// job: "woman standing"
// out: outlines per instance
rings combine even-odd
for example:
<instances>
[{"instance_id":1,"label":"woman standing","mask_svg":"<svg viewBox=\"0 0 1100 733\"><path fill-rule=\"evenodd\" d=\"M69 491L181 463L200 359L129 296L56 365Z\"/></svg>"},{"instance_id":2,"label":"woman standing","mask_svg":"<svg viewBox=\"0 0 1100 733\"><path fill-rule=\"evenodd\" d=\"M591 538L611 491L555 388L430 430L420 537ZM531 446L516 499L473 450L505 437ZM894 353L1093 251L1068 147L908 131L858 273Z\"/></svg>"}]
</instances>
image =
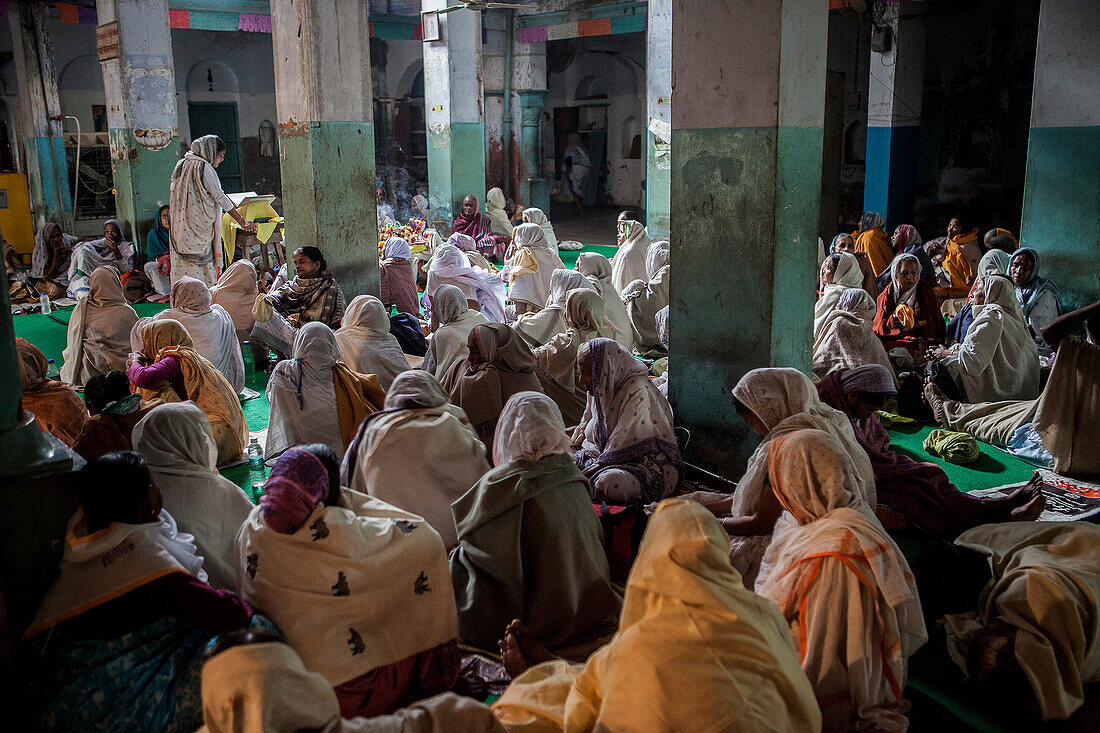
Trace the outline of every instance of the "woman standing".
<instances>
[{"instance_id":1,"label":"woman standing","mask_svg":"<svg viewBox=\"0 0 1100 733\"><path fill-rule=\"evenodd\" d=\"M193 141L188 152L177 164L172 174L170 191L171 225L171 237L170 256L172 281L186 275L204 281L209 287L214 285L224 268L221 232L221 213L226 210L245 233L256 233L256 224L246 221L223 191L215 170L225 158L226 145L217 135L205 135Z\"/></svg>"}]
</instances>

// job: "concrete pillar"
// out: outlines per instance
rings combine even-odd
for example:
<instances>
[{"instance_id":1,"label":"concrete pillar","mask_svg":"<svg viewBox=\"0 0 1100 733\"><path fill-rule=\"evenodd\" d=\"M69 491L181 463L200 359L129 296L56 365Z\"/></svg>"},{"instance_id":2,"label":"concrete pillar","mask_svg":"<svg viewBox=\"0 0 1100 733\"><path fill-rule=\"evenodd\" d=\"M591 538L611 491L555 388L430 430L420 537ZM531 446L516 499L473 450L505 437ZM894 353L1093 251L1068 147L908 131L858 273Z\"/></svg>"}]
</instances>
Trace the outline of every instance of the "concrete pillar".
<instances>
[{"instance_id":1,"label":"concrete pillar","mask_svg":"<svg viewBox=\"0 0 1100 733\"><path fill-rule=\"evenodd\" d=\"M673 0L672 84L671 246L674 276L671 294L671 359L674 365L669 394L678 423L692 430L689 461L734 476L758 441L734 413L731 390L741 376L755 367L792 366L808 372L811 363L812 325L822 153L828 3L799 0L747 0L734 4Z\"/></svg>"},{"instance_id":2,"label":"concrete pillar","mask_svg":"<svg viewBox=\"0 0 1100 733\"><path fill-rule=\"evenodd\" d=\"M894 226L914 221L925 50L925 39L923 9L911 14L899 15L902 4L886 3L883 12L883 23L889 30L890 41L887 50L870 52L864 203L864 211L877 211L886 218L889 232ZM873 29L871 34L882 33Z\"/></svg>"},{"instance_id":3,"label":"concrete pillar","mask_svg":"<svg viewBox=\"0 0 1100 733\"><path fill-rule=\"evenodd\" d=\"M482 70L482 37L480 12L461 10L439 16L440 41L424 41L425 110L427 129L429 196L433 216L451 222L465 195L476 195L483 208L486 188L486 143L481 76ZM423 11L440 10L448 5L448 0L422 0Z\"/></svg>"},{"instance_id":4,"label":"concrete pillar","mask_svg":"<svg viewBox=\"0 0 1100 733\"><path fill-rule=\"evenodd\" d=\"M72 199L62 131L61 111L52 39L49 28L46 6L42 4L23 5L12 3L8 17L20 104L20 123L23 139L29 190L35 219L55 222L68 232L73 225Z\"/></svg>"},{"instance_id":5,"label":"concrete pillar","mask_svg":"<svg viewBox=\"0 0 1100 733\"><path fill-rule=\"evenodd\" d=\"M666 131L663 138L654 133L654 129L664 131L670 128L672 120L672 12L673 0L650 0L648 5L646 76L647 114L646 227L651 238L667 238L670 233L670 142Z\"/></svg>"},{"instance_id":6,"label":"concrete pillar","mask_svg":"<svg viewBox=\"0 0 1100 733\"><path fill-rule=\"evenodd\" d=\"M1023 245L1036 248L1042 255L1042 274L1058 283L1067 307L1078 307L1094 301L1100 289L1100 236L1095 225L1100 221L1100 100L1100 38L1094 30L1100 25L1100 3L1078 3L1071 0L1043 0L1040 10L1020 238Z\"/></svg>"},{"instance_id":7,"label":"concrete pillar","mask_svg":"<svg viewBox=\"0 0 1100 733\"><path fill-rule=\"evenodd\" d=\"M159 207L169 202L171 173L180 156L179 131L173 56L166 0L97 0L97 11L99 24L118 22L120 56L101 62L107 106L113 178L116 191L116 217L122 222L125 234L143 249L146 234L153 225Z\"/></svg>"},{"instance_id":8,"label":"concrete pillar","mask_svg":"<svg viewBox=\"0 0 1100 733\"><path fill-rule=\"evenodd\" d=\"M288 250L305 244L320 247L348 299L358 294L379 294L372 85L369 52L369 5L358 0L272 0L271 4L283 201Z\"/></svg>"},{"instance_id":9,"label":"concrete pillar","mask_svg":"<svg viewBox=\"0 0 1100 733\"><path fill-rule=\"evenodd\" d=\"M549 215L550 199L549 182L541 175L539 133L540 121L546 89L525 89L518 92L521 102L521 160L519 200L529 207L539 208Z\"/></svg>"}]
</instances>

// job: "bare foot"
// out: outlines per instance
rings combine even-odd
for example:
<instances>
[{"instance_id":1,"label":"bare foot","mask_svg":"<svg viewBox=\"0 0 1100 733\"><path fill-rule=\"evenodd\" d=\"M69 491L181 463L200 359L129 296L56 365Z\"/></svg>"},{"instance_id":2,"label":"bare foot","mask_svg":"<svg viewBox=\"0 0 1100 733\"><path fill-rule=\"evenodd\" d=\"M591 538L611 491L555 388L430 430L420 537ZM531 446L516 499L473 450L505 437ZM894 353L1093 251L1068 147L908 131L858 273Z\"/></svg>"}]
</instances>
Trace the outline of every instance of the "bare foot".
<instances>
[{"instance_id":1,"label":"bare foot","mask_svg":"<svg viewBox=\"0 0 1100 733\"><path fill-rule=\"evenodd\" d=\"M944 406L945 396L938 388L930 377L926 379L923 393L926 401L932 410L935 420L942 425L946 425Z\"/></svg>"},{"instance_id":2,"label":"bare foot","mask_svg":"<svg viewBox=\"0 0 1100 733\"><path fill-rule=\"evenodd\" d=\"M1009 521L1033 521L1037 520L1045 508L1045 498L1041 493L1025 504L1012 510Z\"/></svg>"},{"instance_id":3,"label":"bare foot","mask_svg":"<svg viewBox=\"0 0 1100 733\"><path fill-rule=\"evenodd\" d=\"M530 667L543 662L552 660L556 658L546 647L542 645L518 619L514 619L506 629L504 637L498 644L506 671L514 678L520 675Z\"/></svg>"}]
</instances>

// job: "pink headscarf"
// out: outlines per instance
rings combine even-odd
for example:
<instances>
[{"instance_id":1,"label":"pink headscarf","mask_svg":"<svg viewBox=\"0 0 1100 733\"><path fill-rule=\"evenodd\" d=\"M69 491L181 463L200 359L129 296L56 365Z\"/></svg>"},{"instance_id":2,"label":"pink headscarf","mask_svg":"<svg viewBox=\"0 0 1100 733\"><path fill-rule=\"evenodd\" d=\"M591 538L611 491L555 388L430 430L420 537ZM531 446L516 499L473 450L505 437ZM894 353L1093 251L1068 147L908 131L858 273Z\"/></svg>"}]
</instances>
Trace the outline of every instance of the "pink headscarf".
<instances>
[{"instance_id":1,"label":"pink headscarf","mask_svg":"<svg viewBox=\"0 0 1100 733\"><path fill-rule=\"evenodd\" d=\"M261 497L260 503L265 523L279 533L292 534L298 530L313 512L316 507L328 494L328 473L321 461L311 453L298 448L290 448L278 458L264 486L264 493Z\"/></svg>"}]
</instances>

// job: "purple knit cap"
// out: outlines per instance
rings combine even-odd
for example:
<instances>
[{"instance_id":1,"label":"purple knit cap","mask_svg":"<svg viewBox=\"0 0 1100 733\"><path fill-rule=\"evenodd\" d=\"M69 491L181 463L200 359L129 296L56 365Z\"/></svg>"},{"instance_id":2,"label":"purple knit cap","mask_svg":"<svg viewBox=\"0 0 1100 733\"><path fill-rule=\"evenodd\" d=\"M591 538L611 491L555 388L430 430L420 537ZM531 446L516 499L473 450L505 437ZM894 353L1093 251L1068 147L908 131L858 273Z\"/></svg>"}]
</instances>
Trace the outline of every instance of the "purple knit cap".
<instances>
[{"instance_id":1,"label":"purple knit cap","mask_svg":"<svg viewBox=\"0 0 1100 733\"><path fill-rule=\"evenodd\" d=\"M264 486L264 493L261 497L260 503L265 523L275 531L285 534L292 534L300 528L328 493L328 472L319 459L311 453L298 448L290 448L278 458Z\"/></svg>"}]
</instances>

